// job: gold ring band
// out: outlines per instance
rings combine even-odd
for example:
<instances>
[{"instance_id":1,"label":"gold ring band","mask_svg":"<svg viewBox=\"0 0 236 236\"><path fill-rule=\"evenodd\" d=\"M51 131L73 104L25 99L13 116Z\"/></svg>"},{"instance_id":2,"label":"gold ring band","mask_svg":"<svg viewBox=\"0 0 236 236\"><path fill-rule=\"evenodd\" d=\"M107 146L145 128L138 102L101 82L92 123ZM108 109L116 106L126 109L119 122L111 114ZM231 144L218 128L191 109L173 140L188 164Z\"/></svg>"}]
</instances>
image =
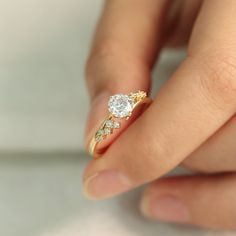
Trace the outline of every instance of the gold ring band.
<instances>
[{"instance_id":1,"label":"gold ring band","mask_svg":"<svg viewBox=\"0 0 236 236\"><path fill-rule=\"evenodd\" d=\"M109 111L108 115L105 120L104 120L95 134L90 141L88 149L89 149L89 153L95 158L96 158L100 157L106 148L104 148L104 147L100 149L98 148L98 144L100 143L110 135L112 134L115 129L119 129L121 127L121 123L122 119L128 120L131 116L134 109L138 106L144 104L148 105L152 102L151 98L148 98L146 92L140 91L139 91L135 93L131 93L127 95L123 94L117 94L110 97L108 104L108 111Z\"/></svg>"}]
</instances>

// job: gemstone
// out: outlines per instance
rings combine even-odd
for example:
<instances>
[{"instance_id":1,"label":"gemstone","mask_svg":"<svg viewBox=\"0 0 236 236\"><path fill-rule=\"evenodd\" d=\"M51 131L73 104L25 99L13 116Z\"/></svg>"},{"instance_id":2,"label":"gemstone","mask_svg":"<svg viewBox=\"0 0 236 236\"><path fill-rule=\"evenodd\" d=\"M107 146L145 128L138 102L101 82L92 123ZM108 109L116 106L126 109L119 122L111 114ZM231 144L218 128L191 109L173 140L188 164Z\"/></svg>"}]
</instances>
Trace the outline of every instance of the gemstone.
<instances>
[{"instance_id":1,"label":"gemstone","mask_svg":"<svg viewBox=\"0 0 236 236\"><path fill-rule=\"evenodd\" d=\"M121 94L116 94L118 95L111 96L108 103L108 109L110 113L116 117L121 118L123 118L129 116L133 108L134 104L134 102L132 98L127 95Z\"/></svg>"},{"instance_id":2,"label":"gemstone","mask_svg":"<svg viewBox=\"0 0 236 236\"><path fill-rule=\"evenodd\" d=\"M105 123L105 127L108 128L113 129L113 128L117 129L120 128L120 123L116 121L108 120L106 120Z\"/></svg>"},{"instance_id":3,"label":"gemstone","mask_svg":"<svg viewBox=\"0 0 236 236\"><path fill-rule=\"evenodd\" d=\"M113 128L117 129L120 128L120 123L115 121L113 124Z\"/></svg>"},{"instance_id":4,"label":"gemstone","mask_svg":"<svg viewBox=\"0 0 236 236\"><path fill-rule=\"evenodd\" d=\"M113 121L111 120L106 120L105 122L105 126L109 128L113 128Z\"/></svg>"},{"instance_id":5,"label":"gemstone","mask_svg":"<svg viewBox=\"0 0 236 236\"><path fill-rule=\"evenodd\" d=\"M98 130L95 135L95 138L96 142L99 142L103 140L104 131L102 130Z\"/></svg>"},{"instance_id":6,"label":"gemstone","mask_svg":"<svg viewBox=\"0 0 236 236\"><path fill-rule=\"evenodd\" d=\"M103 131L104 133L104 135L108 135L111 134L111 130L109 128L105 128Z\"/></svg>"}]
</instances>

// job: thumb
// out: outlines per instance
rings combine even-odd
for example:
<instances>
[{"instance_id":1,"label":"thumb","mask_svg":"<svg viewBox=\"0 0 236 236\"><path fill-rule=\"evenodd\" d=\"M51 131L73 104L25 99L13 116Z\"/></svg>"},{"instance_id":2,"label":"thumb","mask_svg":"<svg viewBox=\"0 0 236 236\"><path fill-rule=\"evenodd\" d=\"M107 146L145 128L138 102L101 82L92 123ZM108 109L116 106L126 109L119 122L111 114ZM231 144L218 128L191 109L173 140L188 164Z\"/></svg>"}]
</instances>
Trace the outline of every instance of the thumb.
<instances>
[{"instance_id":1,"label":"thumb","mask_svg":"<svg viewBox=\"0 0 236 236\"><path fill-rule=\"evenodd\" d=\"M161 27L164 16L164 6L166 10L166 1L157 1L153 0L149 1L140 0L138 4L133 4L132 0L126 1L107 1L98 27L96 32L94 41L90 56L87 63L86 72L86 79L91 99L91 108L89 113L85 135L85 143L87 147L92 136L105 117L107 113L106 107L109 96L118 93L128 93L140 90L148 92L150 84L150 72L161 43Z\"/></svg>"}]
</instances>

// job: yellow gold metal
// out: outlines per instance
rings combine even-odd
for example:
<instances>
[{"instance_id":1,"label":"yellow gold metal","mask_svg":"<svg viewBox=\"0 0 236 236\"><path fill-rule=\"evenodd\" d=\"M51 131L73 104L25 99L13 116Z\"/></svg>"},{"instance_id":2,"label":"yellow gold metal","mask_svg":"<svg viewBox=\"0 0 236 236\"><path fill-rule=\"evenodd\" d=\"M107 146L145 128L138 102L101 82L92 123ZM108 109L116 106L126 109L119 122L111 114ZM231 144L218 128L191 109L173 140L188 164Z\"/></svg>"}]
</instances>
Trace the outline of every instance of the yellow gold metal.
<instances>
[{"instance_id":1,"label":"yellow gold metal","mask_svg":"<svg viewBox=\"0 0 236 236\"><path fill-rule=\"evenodd\" d=\"M95 158L97 158L101 156L101 150L98 150L97 145L100 142L105 139L108 135L112 134L113 129L117 129L120 128L120 124L117 120L117 119L113 114L109 113L106 119L103 121L98 130L92 138L89 144L88 150L90 154L91 155ZM131 112L125 117L123 117L123 119L128 120L132 114L132 111L138 106L142 104L149 104L153 101L149 98L148 99L146 92L140 91L139 91L135 93L130 93L128 96L133 99L133 107ZM110 125L114 124L113 125L113 126ZM109 123L109 128L108 126Z\"/></svg>"}]
</instances>

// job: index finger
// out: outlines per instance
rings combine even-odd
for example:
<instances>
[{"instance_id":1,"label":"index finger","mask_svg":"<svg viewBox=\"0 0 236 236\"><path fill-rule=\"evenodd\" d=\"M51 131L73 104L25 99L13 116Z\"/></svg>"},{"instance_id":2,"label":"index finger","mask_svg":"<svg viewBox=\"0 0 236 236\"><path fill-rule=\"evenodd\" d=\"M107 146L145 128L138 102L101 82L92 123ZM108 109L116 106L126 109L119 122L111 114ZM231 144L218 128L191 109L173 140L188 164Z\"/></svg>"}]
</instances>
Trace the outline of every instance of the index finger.
<instances>
[{"instance_id":1,"label":"index finger","mask_svg":"<svg viewBox=\"0 0 236 236\"><path fill-rule=\"evenodd\" d=\"M219 0L214 1L207 0L204 4L201 12L196 23L190 44L188 57L181 65L177 71L161 90L152 104L140 118L133 123L127 131L120 136L120 137L100 159L91 162L85 172L85 189L90 196L97 198L102 198L109 197L153 180L164 174L180 163L187 156L199 146L221 126L235 113L236 107L236 82L235 78L236 72L234 65L236 61L232 53L236 51L236 45L232 43L234 39L236 19L234 16L235 4L234 0L227 0L227 5L223 2ZM225 45L231 45L230 51ZM222 35L227 35L227 37L222 37ZM207 20L208 24L203 23Z\"/></svg>"}]
</instances>

